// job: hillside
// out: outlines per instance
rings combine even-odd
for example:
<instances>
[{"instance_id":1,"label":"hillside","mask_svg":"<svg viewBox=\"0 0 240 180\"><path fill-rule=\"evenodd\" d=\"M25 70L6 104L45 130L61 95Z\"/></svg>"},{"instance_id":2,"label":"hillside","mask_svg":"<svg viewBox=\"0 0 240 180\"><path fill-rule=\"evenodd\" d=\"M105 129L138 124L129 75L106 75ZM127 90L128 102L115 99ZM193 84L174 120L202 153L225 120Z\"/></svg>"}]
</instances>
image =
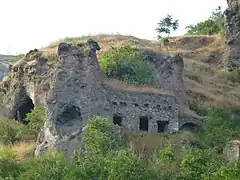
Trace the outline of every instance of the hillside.
<instances>
[{"instance_id":1,"label":"hillside","mask_svg":"<svg viewBox=\"0 0 240 180\"><path fill-rule=\"evenodd\" d=\"M185 66L184 69L184 79L185 85L190 101L194 105L196 100L202 107L228 107L232 109L240 109L240 86L238 78L238 73L234 72L227 72L220 68L218 66L221 61L225 44L225 38L217 35L213 36L197 35L199 36L188 36L170 37L170 44L163 46L159 42L141 39L131 36L113 35L99 35L90 37L97 40L102 49L101 49L100 53L105 51L116 45L123 44L133 44L140 48L154 50L152 51L168 54L179 54L183 57ZM42 49L48 56L54 56L57 44L64 41L69 43L76 44L86 40L90 36L83 36L85 37L73 38L66 38L54 43L49 46Z\"/></svg>"},{"instance_id":2,"label":"hillside","mask_svg":"<svg viewBox=\"0 0 240 180\"><path fill-rule=\"evenodd\" d=\"M15 56L9 55L1 55L0 53L0 80L4 74L5 73L8 71L8 65L11 64L12 61Z\"/></svg>"}]
</instances>

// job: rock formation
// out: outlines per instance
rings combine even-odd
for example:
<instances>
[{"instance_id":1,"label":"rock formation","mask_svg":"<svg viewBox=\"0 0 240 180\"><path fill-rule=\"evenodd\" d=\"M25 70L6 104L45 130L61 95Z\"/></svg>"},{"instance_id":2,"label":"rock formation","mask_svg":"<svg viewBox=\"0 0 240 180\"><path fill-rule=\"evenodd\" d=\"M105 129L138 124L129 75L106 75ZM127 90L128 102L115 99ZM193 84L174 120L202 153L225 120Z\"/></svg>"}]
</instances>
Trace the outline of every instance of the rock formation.
<instances>
[{"instance_id":1,"label":"rock formation","mask_svg":"<svg viewBox=\"0 0 240 180\"><path fill-rule=\"evenodd\" d=\"M228 142L224 148L223 151L224 154L226 159L231 162L239 162L240 158L239 159L240 155L240 141L238 140L233 140L229 142Z\"/></svg>"},{"instance_id":2,"label":"rock formation","mask_svg":"<svg viewBox=\"0 0 240 180\"><path fill-rule=\"evenodd\" d=\"M46 121L38 139L38 145L36 151L36 156L48 150L58 149L70 155L81 146L82 134L83 129L87 124L90 116L97 115L108 117L116 124L127 130L134 131L142 130L153 132L172 132L180 129L201 128L201 122L197 116L183 116L181 112L183 108L179 108L187 105L186 98L182 76L182 71L184 66L182 58L179 56L172 57L166 56L160 56L151 52L147 52L148 58L152 63L152 70L155 76L154 85L155 88L123 86L119 82L107 80L104 76L100 69L97 58L96 53L100 48L96 41L90 39L85 43L76 45L70 45L66 43L59 44L57 48L57 52L47 56L43 52L36 49L31 51L21 60L11 67L11 71L1 84L1 89L5 94L4 102L9 111L9 117L24 121L25 114L31 111L35 105L46 107Z\"/></svg>"},{"instance_id":3,"label":"rock formation","mask_svg":"<svg viewBox=\"0 0 240 180\"><path fill-rule=\"evenodd\" d=\"M230 67L240 67L240 0L227 0L228 6L228 7L225 12L226 20L226 37L227 41L225 54L224 65Z\"/></svg>"}]
</instances>

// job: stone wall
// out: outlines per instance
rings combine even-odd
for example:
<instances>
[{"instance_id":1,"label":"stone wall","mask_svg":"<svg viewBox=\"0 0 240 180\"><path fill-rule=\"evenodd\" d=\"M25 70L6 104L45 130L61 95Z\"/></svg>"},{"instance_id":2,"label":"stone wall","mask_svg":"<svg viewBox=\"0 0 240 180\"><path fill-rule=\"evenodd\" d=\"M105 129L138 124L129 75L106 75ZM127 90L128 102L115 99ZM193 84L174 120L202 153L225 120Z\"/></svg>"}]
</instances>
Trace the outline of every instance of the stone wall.
<instances>
[{"instance_id":1,"label":"stone wall","mask_svg":"<svg viewBox=\"0 0 240 180\"><path fill-rule=\"evenodd\" d=\"M225 12L226 18L226 37L227 41L224 60L224 65L230 67L240 67L240 0L227 0L228 6L228 7Z\"/></svg>"},{"instance_id":2,"label":"stone wall","mask_svg":"<svg viewBox=\"0 0 240 180\"><path fill-rule=\"evenodd\" d=\"M131 92L115 90L108 91L109 110L110 108L111 115L115 114L122 117L122 126L132 131L137 131L141 130L140 127L140 118L146 118L147 122L147 128L149 132L156 132L160 131L163 132L178 131L178 108L176 102L175 96L158 94L144 93ZM163 131L160 130L161 126L163 126Z\"/></svg>"}]
</instances>

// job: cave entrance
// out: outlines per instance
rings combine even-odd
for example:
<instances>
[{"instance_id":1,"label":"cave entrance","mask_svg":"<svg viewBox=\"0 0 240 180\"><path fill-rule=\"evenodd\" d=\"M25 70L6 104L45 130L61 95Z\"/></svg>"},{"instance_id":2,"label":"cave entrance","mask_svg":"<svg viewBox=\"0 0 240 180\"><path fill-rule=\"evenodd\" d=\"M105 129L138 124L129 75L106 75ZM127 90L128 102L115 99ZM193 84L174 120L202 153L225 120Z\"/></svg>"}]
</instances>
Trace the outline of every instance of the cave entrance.
<instances>
[{"instance_id":1,"label":"cave entrance","mask_svg":"<svg viewBox=\"0 0 240 180\"><path fill-rule=\"evenodd\" d=\"M167 127L168 123L167 121L166 121L157 121L158 131L160 133L166 132L165 131Z\"/></svg>"},{"instance_id":2,"label":"cave entrance","mask_svg":"<svg viewBox=\"0 0 240 180\"><path fill-rule=\"evenodd\" d=\"M114 114L113 117L113 124L117 125L122 126L122 116L118 114Z\"/></svg>"},{"instance_id":3,"label":"cave entrance","mask_svg":"<svg viewBox=\"0 0 240 180\"><path fill-rule=\"evenodd\" d=\"M17 110L16 114L15 115L15 119L25 124L27 124L27 120L26 122L25 119L27 115L27 113L29 113L34 109L34 105L32 100L29 96L25 96L27 97L23 100L22 99L22 104L20 106Z\"/></svg>"},{"instance_id":4,"label":"cave entrance","mask_svg":"<svg viewBox=\"0 0 240 180\"><path fill-rule=\"evenodd\" d=\"M139 129L142 131L148 131L148 126L149 118L146 116L141 116L140 119L140 124Z\"/></svg>"},{"instance_id":5,"label":"cave entrance","mask_svg":"<svg viewBox=\"0 0 240 180\"><path fill-rule=\"evenodd\" d=\"M188 122L190 123L185 123L185 124L181 126L180 130L194 132L198 132L200 130L198 125L197 125L193 123L192 123Z\"/></svg>"}]
</instances>

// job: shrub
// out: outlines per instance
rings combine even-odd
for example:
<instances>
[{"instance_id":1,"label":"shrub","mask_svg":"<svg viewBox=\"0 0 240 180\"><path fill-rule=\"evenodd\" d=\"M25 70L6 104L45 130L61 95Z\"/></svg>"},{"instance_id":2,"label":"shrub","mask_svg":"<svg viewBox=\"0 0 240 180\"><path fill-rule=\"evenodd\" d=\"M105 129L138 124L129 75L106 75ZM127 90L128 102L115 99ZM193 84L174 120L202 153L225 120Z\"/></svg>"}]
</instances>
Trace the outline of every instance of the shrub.
<instances>
[{"instance_id":1,"label":"shrub","mask_svg":"<svg viewBox=\"0 0 240 180\"><path fill-rule=\"evenodd\" d=\"M157 179L156 174L151 166L148 161L138 156L132 152L128 150L121 150L117 152L111 154L105 159L107 159L108 169L108 179L123 179L140 180L144 180L148 179L149 180L153 180Z\"/></svg>"},{"instance_id":2,"label":"shrub","mask_svg":"<svg viewBox=\"0 0 240 180\"><path fill-rule=\"evenodd\" d=\"M88 124L86 133L84 139L84 147L87 151L91 151L105 154L113 150L117 150L125 146L121 136L119 128L111 123L108 119L97 116L94 117L90 118Z\"/></svg>"},{"instance_id":3,"label":"shrub","mask_svg":"<svg viewBox=\"0 0 240 180\"><path fill-rule=\"evenodd\" d=\"M207 172L209 167L210 160L208 156L207 156L205 152L199 149L194 148L190 148L183 152L183 153L180 164L180 173L179 175L180 179L189 180L202 180L202 178L203 174Z\"/></svg>"},{"instance_id":4,"label":"shrub","mask_svg":"<svg viewBox=\"0 0 240 180\"><path fill-rule=\"evenodd\" d=\"M155 159L154 163L157 170L159 179L164 180L172 179L172 180L176 178L176 174L178 173L178 167L176 155L174 154L174 150L172 145L170 143L167 147L160 151L156 153L155 158Z\"/></svg>"},{"instance_id":5,"label":"shrub","mask_svg":"<svg viewBox=\"0 0 240 180\"><path fill-rule=\"evenodd\" d=\"M150 70L150 66L149 62L142 57L140 55L137 48L129 45L124 45L126 46L120 46L112 49L108 51L104 52L100 55L100 66L104 73L109 77L114 78L136 84L147 84L151 83L153 78L152 74Z\"/></svg>"},{"instance_id":6,"label":"shrub","mask_svg":"<svg viewBox=\"0 0 240 180\"><path fill-rule=\"evenodd\" d=\"M211 177L207 178L204 179L209 180L236 180L240 179L240 163L232 163L234 164L229 164L222 166L214 173L213 174Z\"/></svg>"},{"instance_id":7,"label":"shrub","mask_svg":"<svg viewBox=\"0 0 240 180\"><path fill-rule=\"evenodd\" d=\"M214 147L218 146L223 147L229 141L233 139L237 139L240 138L240 116L233 114L230 110L226 109L220 109L214 108L216 109L209 109L207 117L204 121L204 128L205 132L203 135L203 137L205 141L210 147Z\"/></svg>"},{"instance_id":8,"label":"shrub","mask_svg":"<svg viewBox=\"0 0 240 180\"><path fill-rule=\"evenodd\" d=\"M16 121L9 119L1 117L0 120L0 143L7 144L11 144L21 139L22 134L20 130L24 126Z\"/></svg>"},{"instance_id":9,"label":"shrub","mask_svg":"<svg viewBox=\"0 0 240 180\"><path fill-rule=\"evenodd\" d=\"M29 130L30 134L34 135L36 138L37 136L44 124L45 120L45 109L41 107L35 107L33 111L30 113L28 113L26 118L24 119L28 122L27 126Z\"/></svg>"},{"instance_id":10,"label":"shrub","mask_svg":"<svg viewBox=\"0 0 240 180\"><path fill-rule=\"evenodd\" d=\"M17 180L51 180L62 179L65 177L69 170L70 165L68 159L61 153L56 152L54 153L47 153L41 156L29 159L23 163L24 167L24 171Z\"/></svg>"},{"instance_id":11,"label":"shrub","mask_svg":"<svg viewBox=\"0 0 240 180\"><path fill-rule=\"evenodd\" d=\"M108 176L108 169L107 171L108 165L106 161L106 157L102 154L98 153L88 153L86 154L80 154L76 156L75 157L75 163L72 167L68 174L66 175L64 179L68 180L91 179L105 180Z\"/></svg>"},{"instance_id":12,"label":"shrub","mask_svg":"<svg viewBox=\"0 0 240 180\"><path fill-rule=\"evenodd\" d=\"M1 178L6 179L16 179L20 174L22 170L22 166L16 161L16 154L14 150L13 152L13 149L9 147L3 147L5 148L0 148L0 180Z\"/></svg>"},{"instance_id":13,"label":"shrub","mask_svg":"<svg viewBox=\"0 0 240 180\"><path fill-rule=\"evenodd\" d=\"M225 23L224 17L224 13L221 8L220 6L214 10L211 15L207 20L203 21L200 22L195 25L191 25L186 27L188 29L187 34L196 35L204 34L207 35L212 35L220 33L223 34L225 33L224 21Z\"/></svg>"}]
</instances>

